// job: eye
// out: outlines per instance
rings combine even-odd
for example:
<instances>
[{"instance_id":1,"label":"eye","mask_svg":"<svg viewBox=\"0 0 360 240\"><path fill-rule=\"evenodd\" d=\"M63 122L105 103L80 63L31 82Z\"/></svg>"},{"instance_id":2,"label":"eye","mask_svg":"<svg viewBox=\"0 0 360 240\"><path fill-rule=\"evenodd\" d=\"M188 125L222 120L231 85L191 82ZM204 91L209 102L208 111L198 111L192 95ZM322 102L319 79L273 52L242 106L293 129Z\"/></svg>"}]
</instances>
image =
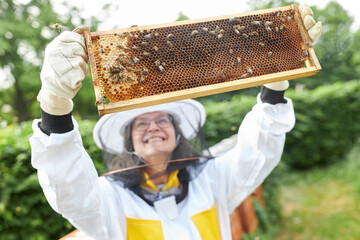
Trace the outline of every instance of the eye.
<instances>
[{"instance_id":1,"label":"eye","mask_svg":"<svg viewBox=\"0 0 360 240\"><path fill-rule=\"evenodd\" d=\"M135 129L143 129L147 128L149 124L148 125L148 121L142 120L138 120L140 121L136 121L134 125Z\"/></svg>"},{"instance_id":2,"label":"eye","mask_svg":"<svg viewBox=\"0 0 360 240\"><path fill-rule=\"evenodd\" d=\"M166 117L162 117L156 120L156 124L161 127L164 127L170 125L170 120Z\"/></svg>"}]
</instances>

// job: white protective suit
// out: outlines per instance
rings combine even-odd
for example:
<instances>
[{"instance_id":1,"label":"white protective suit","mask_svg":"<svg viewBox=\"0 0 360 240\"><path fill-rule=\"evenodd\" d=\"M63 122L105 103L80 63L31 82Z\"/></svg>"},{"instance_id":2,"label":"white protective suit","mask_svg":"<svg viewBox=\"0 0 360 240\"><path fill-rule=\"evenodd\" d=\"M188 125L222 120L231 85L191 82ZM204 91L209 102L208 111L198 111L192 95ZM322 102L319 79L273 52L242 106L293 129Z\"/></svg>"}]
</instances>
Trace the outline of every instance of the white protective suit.
<instances>
[{"instance_id":1,"label":"white protective suit","mask_svg":"<svg viewBox=\"0 0 360 240\"><path fill-rule=\"evenodd\" d=\"M199 176L190 182L187 197L177 205L178 214L171 219L164 217L129 189L125 189L117 182L98 175L91 159L88 155L83 146L77 123L73 120L75 128L68 133L46 135L38 127L39 120L35 120L33 124L34 135L30 139L32 151L32 164L38 171L39 180L48 201L54 210L61 214L71 222L74 226L93 238L101 240L142 239L195 239L231 239L230 214L237 206L259 186L279 162L282 154L285 140L285 133L293 128L295 120L291 99L287 99L287 103L281 103L274 105L262 102L258 96L258 102L244 119L239 129L236 147L223 156L209 161Z\"/></svg>"}]
</instances>

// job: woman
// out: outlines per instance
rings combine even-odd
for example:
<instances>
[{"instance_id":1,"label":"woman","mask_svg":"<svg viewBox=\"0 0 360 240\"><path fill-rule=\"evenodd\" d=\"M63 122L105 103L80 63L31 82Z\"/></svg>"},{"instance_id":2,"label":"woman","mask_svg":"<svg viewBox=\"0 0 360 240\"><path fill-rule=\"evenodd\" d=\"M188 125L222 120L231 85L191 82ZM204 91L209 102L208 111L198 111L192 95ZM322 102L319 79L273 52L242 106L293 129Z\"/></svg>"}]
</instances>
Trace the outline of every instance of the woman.
<instances>
[{"instance_id":1,"label":"woman","mask_svg":"<svg viewBox=\"0 0 360 240\"><path fill-rule=\"evenodd\" d=\"M201 104L193 100L181 101L107 115L99 120L94 130L95 143L103 150L106 162L109 172L107 176L99 177L90 158L83 147L81 138L76 121L71 117L72 99L81 86L81 81L87 74L87 58L83 36L73 32L64 32L46 47L44 65L41 73L42 87L38 97L42 110L42 119L33 121L34 134L30 140L32 151L32 164L38 171L39 181L52 208L66 218L77 228L97 239L231 239L230 221L229 215L256 187L260 185L280 160L283 149L286 133L292 129L295 121L291 100L284 98L284 92L288 87L288 81L265 85L258 97L258 102L240 125L237 145L225 155L214 159L204 156L201 148L193 147L194 137L198 135L205 120L205 111ZM304 12L310 12L311 8L302 6L300 10ZM319 36L319 30L315 35L309 34L313 39ZM321 24L316 24L313 28L321 28ZM128 167L126 171L116 169Z\"/></svg>"}]
</instances>

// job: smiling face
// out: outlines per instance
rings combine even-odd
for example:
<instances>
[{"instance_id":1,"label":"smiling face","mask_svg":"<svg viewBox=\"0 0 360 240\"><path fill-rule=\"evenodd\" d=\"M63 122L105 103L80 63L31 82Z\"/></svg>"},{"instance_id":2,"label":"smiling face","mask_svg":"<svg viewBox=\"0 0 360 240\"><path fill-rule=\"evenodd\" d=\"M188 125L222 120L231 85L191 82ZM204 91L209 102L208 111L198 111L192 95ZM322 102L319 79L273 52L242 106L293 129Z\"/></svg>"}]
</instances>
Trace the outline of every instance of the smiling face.
<instances>
[{"instance_id":1,"label":"smiling face","mask_svg":"<svg viewBox=\"0 0 360 240\"><path fill-rule=\"evenodd\" d=\"M172 122L168 113L162 112L152 112L143 114L135 118L132 127L132 131L131 133L134 150L148 163L152 163L169 160L170 157L176 146L176 141L175 130Z\"/></svg>"}]
</instances>

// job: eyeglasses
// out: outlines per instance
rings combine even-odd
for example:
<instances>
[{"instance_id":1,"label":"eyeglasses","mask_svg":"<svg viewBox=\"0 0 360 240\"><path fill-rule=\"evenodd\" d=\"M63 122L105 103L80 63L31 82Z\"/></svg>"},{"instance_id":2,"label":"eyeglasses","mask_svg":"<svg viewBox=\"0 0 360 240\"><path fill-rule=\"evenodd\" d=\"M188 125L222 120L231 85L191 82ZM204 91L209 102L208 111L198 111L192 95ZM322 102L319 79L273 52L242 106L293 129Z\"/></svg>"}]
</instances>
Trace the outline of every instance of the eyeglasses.
<instances>
[{"instance_id":1,"label":"eyeglasses","mask_svg":"<svg viewBox=\"0 0 360 240\"><path fill-rule=\"evenodd\" d=\"M132 126L133 126L133 129L137 131L146 131L149 127L151 123L151 121L154 121L156 125L160 128L165 128L169 127L172 123L172 119L171 116L159 116L158 118L152 119L143 118L135 119Z\"/></svg>"}]
</instances>

